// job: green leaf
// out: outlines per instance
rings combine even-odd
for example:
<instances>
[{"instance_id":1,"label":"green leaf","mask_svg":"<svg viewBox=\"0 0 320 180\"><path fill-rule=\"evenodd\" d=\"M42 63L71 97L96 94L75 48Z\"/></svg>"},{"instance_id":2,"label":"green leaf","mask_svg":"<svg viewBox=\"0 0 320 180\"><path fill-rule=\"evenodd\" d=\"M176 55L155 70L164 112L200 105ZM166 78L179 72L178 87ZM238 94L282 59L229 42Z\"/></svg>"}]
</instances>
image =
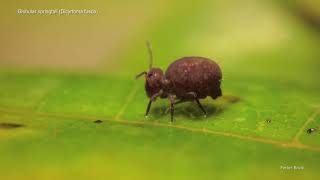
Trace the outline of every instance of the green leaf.
<instances>
[{"instance_id":1,"label":"green leaf","mask_svg":"<svg viewBox=\"0 0 320 180\"><path fill-rule=\"evenodd\" d=\"M316 143L318 136L304 132L308 126L315 127L308 121L319 122L319 107L310 106L314 99L303 91L293 87L288 91L276 82L265 83L262 88L257 81L250 81L250 92L245 83L225 81L223 87L226 91L225 96L215 101L208 99L202 101L210 116L203 118L201 112L191 103L176 106L175 122L171 125L169 115L165 112L168 104L167 100L159 100L154 103L150 117L146 120L143 115L148 100L143 91L143 82L113 77L82 75L46 76L47 82L42 78L20 83L24 79L32 79L36 74L1 74L1 83L7 88L1 89L1 105L0 122L20 124L25 126L12 129L0 127L0 151L2 155L2 178L30 178L35 176L41 178L62 178L67 179L75 177L107 177L112 178L121 177L126 179L137 178L147 179L157 177L161 179L170 177L174 179L224 177L238 177L244 179L260 175L267 179L278 177L289 178L293 177L310 178L317 176L319 161L320 146ZM30 100L25 106L19 107L15 104L9 104L7 100L17 97L38 97ZM303 166L305 170L281 170L282 166ZM54 83L49 90L40 86L35 86L39 80L43 84ZM102 120L102 123L93 123L97 120ZM35 96L33 92L38 92L39 97ZM22 79L7 78L6 77L18 77ZM20 102L23 106L24 99ZM20 173L14 173L18 169Z\"/></svg>"}]
</instances>

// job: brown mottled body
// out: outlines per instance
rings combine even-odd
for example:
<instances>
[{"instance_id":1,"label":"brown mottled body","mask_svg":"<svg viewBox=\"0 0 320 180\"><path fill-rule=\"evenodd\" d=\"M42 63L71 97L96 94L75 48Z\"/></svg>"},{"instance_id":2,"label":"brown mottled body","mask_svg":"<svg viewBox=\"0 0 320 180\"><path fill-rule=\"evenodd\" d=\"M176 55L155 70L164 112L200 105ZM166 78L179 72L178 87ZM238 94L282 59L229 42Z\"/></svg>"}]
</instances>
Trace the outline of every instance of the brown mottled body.
<instances>
[{"instance_id":1,"label":"brown mottled body","mask_svg":"<svg viewBox=\"0 0 320 180\"><path fill-rule=\"evenodd\" d=\"M175 94L178 99L188 99L188 93L192 92L196 93L198 99L207 98L205 97L210 96L214 99L221 95L220 83L222 76L221 71L218 65L213 61L207 58L199 57L186 57L179 59L172 63L168 68L165 74L165 78L171 81L172 85L169 93Z\"/></svg>"},{"instance_id":2,"label":"brown mottled body","mask_svg":"<svg viewBox=\"0 0 320 180\"><path fill-rule=\"evenodd\" d=\"M206 112L202 106L199 100L210 96L214 99L222 95L220 87L222 76L220 68L215 62L207 58L201 57L184 57L177 60L170 65L164 75L162 70L158 68L152 68L152 54L150 45L148 43L148 46L150 57L149 71L140 73L137 77L144 75L146 80L145 85L146 94L150 98L145 115L148 115L152 102L156 100L157 97L166 98L170 101L171 121L173 121L174 105L181 102L190 101L196 101L198 106L204 113L206 116Z\"/></svg>"}]
</instances>

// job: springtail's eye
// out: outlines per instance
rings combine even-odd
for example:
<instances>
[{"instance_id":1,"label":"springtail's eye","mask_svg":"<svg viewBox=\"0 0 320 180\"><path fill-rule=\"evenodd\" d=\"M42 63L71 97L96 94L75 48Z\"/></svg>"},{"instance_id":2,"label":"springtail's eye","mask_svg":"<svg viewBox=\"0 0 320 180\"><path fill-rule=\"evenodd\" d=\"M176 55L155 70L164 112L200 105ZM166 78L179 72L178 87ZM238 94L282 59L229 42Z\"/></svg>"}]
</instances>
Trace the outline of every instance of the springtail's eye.
<instances>
[{"instance_id":1,"label":"springtail's eye","mask_svg":"<svg viewBox=\"0 0 320 180\"><path fill-rule=\"evenodd\" d=\"M152 73L148 73L147 76L150 77L152 76Z\"/></svg>"}]
</instances>

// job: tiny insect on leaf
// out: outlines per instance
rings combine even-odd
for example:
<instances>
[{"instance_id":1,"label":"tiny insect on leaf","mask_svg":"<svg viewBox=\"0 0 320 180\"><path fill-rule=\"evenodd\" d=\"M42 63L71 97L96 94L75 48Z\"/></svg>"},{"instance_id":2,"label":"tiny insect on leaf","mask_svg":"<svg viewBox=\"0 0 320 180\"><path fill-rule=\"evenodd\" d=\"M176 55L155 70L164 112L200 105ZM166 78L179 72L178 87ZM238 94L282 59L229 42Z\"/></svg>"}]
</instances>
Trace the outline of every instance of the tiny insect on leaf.
<instances>
[{"instance_id":1,"label":"tiny insect on leaf","mask_svg":"<svg viewBox=\"0 0 320 180\"><path fill-rule=\"evenodd\" d=\"M145 74L145 91L150 100L147 106L145 116L147 116L150 110L153 101L154 101L159 97L168 99L170 104L171 121L172 123L173 119L175 101L195 101L197 105L206 116L207 114L199 100L209 96L215 99L223 95L220 87L222 79L222 73L218 64L212 60L208 58L196 56L184 57L177 60L170 64L165 73L159 68L152 67L153 59L151 46L148 40L147 45L149 56L149 68L147 72L145 71L137 75L136 78L138 78Z\"/></svg>"}]
</instances>

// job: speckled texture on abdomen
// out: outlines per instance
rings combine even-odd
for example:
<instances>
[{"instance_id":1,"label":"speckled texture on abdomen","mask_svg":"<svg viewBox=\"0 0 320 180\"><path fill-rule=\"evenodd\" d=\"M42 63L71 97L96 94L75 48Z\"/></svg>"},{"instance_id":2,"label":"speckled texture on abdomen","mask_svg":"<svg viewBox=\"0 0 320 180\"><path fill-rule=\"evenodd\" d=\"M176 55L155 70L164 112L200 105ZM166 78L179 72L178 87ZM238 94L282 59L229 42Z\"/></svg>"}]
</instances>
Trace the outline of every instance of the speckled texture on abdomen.
<instances>
[{"instance_id":1,"label":"speckled texture on abdomen","mask_svg":"<svg viewBox=\"0 0 320 180\"><path fill-rule=\"evenodd\" d=\"M220 89L220 81L222 77L221 71L219 66L213 61L207 58L199 57L186 57L179 59L172 63L168 68L165 74L165 77L172 82L172 93L176 95L178 98L182 98L189 92L195 92L198 98L204 98L210 96L215 99L219 93Z\"/></svg>"}]
</instances>

